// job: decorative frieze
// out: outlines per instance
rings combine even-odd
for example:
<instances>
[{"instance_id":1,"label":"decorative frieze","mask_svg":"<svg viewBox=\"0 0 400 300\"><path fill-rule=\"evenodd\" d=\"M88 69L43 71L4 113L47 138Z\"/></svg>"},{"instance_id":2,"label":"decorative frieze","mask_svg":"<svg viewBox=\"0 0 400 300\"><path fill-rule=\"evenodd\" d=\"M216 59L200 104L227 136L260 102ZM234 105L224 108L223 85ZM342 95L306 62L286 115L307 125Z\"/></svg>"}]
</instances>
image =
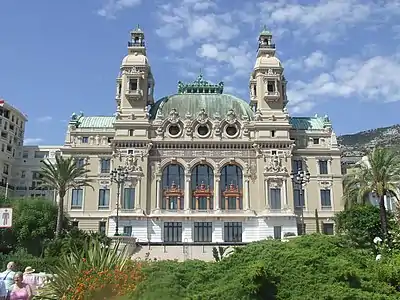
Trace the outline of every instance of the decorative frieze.
<instances>
[{"instance_id":1,"label":"decorative frieze","mask_svg":"<svg viewBox=\"0 0 400 300\"><path fill-rule=\"evenodd\" d=\"M158 149L159 156L164 157L219 157L223 158L228 157L241 157L241 158L250 156L249 155L249 151L247 150L189 150L191 149L184 150L176 149L178 150L166 149Z\"/></svg>"}]
</instances>

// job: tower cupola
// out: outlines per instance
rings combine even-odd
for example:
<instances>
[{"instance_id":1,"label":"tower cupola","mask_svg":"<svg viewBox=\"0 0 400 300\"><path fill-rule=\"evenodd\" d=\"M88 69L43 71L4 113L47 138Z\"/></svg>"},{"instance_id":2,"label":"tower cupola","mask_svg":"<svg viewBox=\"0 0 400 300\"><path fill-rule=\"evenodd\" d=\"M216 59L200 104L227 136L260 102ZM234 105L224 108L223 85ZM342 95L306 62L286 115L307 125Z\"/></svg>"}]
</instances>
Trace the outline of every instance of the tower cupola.
<instances>
[{"instance_id":1,"label":"tower cupola","mask_svg":"<svg viewBox=\"0 0 400 300\"><path fill-rule=\"evenodd\" d=\"M272 40L272 33L264 26L262 31L260 32L259 36L259 40L258 51L259 55L262 54L269 53L267 54L274 55L275 53L275 45Z\"/></svg>"}]
</instances>

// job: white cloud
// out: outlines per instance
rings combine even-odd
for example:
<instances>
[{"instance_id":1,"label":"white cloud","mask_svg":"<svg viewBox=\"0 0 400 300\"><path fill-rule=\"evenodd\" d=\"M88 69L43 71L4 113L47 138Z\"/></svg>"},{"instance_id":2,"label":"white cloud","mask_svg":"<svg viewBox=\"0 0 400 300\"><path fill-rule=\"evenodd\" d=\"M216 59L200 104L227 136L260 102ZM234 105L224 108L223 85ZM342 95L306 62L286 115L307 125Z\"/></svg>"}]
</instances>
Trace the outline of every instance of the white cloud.
<instances>
[{"instance_id":1,"label":"white cloud","mask_svg":"<svg viewBox=\"0 0 400 300\"><path fill-rule=\"evenodd\" d=\"M304 111L304 108L312 108L310 104L305 105L306 102L314 103L320 99L327 100L334 97L341 98L349 98L356 97L363 101L376 101L382 103L400 101L400 77L392 75L400 73L400 57L394 55L386 57L382 56L377 56L364 60L352 57L339 59L335 64L334 68L329 72L322 73L308 81L295 81L290 84L288 92L289 104L293 109Z\"/></svg>"},{"instance_id":2,"label":"white cloud","mask_svg":"<svg viewBox=\"0 0 400 300\"><path fill-rule=\"evenodd\" d=\"M40 117L36 119L38 122L48 122L52 120L53 118L50 116L42 116L44 117Z\"/></svg>"},{"instance_id":3,"label":"white cloud","mask_svg":"<svg viewBox=\"0 0 400 300\"><path fill-rule=\"evenodd\" d=\"M267 25L274 27L287 27L291 28L290 32L296 37L304 41L314 39L319 42L341 41L336 38L347 32L347 30L357 24L364 23L368 26L377 19L381 23L400 13L400 8L399 1L387 1L380 2L356 0L337 0L333 1L327 0L321 0L304 4L300 4L294 1L289 1L281 0L273 3L269 1L262 2L259 6L261 12L260 17Z\"/></svg>"},{"instance_id":4,"label":"white cloud","mask_svg":"<svg viewBox=\"0 0 400 300\"><path fill-rule=\"evenodd\" d=\"M24 141L24 145L33 145L38 144L44 141L43 140L42 138L25 138Z\"/></svg>"},{"instance_id":5,"label":"white cloud","mask_svg":"<svg viewBox=\"0 0 400 300\"><path fill-rule=\"evenodd\" d=\"M329 61L329 59L327 55L322 52L318 50L313 52L308 56L304 56L300 58L296 59L291 59L284 63L285 67L288 68L299 70L304 70L308 71L320 68L322 68L326 67Z\"/></svg>"},{"instance_id":6,"label":"white cloud","mask_svg":"<svg viewBox=\"0 0 400 300\"><path fill-rule=\"evenodd\" d=\"M131 8L136 6L140 4L142 0L106 0L106 1L102 7L97 11L98 15L105 17L110 19L115 18L116 13L127 8Z\"/></svg>"}]
</instances>

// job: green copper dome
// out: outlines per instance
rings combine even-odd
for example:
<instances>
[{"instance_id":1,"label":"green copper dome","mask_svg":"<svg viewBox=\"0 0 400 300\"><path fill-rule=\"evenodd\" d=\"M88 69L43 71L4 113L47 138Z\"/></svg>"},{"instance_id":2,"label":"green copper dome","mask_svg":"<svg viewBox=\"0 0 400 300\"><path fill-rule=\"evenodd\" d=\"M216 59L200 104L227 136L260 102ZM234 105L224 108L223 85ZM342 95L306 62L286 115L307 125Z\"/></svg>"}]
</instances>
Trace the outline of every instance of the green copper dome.
<instances>
[{"instance_id":1,"label":"green copper dome","mask_svg":"<svg viewBox=\"0 0 400 300\"><path fill-rule=\"evenodd\" d=\"M216 84L212 84L204 80L201 74L194 82L188 84L178 83L178 93L170 96L164 97L155 103L150 110L150 119L156 119L166 117L174 108L182 118L189 114L195 118L201 110L204 109L210 119L217 117L224 118L230 110L233 110L239 118L246 117L252 121L254 114L247 102L232 95L227 94L223 94L223 83Z\"/></svg>"}]
</instances>

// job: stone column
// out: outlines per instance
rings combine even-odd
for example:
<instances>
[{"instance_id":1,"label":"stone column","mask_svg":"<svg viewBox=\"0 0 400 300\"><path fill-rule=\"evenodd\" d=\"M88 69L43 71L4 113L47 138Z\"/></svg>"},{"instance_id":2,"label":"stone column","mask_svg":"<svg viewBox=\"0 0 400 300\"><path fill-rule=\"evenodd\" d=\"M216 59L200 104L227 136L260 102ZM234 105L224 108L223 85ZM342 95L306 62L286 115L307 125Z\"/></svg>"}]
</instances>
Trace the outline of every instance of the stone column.
<instances>
[{"instance_id":1,"label":"stone column","mask_svg":"<svg viewBox=\"0 0 400 300\"><path fill-rule=\"evenodd\" d=\"M243 210L249 210L250 208L250 197L249 193L250 191L249 182L249 178L246 178L245 181L243 197Z\"/></svg>"},{"instance_id":2,"label":"stone column","mask_svg":"<svg viewBox=\"0 0 400 300\"><path fill-rule=\"evenodd\" d=\"M160 209L161 199L161 177L157 177L156 180L156 209L158 210Z\"/></svg>"},{"instance_id":3,"label":"stone column","mask_svg":"<svg viewBox=\"0 0 400 300\"><path fill-rule=\"evenodd\" d=\"M185 174L185 181L184 198L184 209L186 210L190 210L190 200L191 196L190 193L191 175L189 174Z\"/></svg>"},{"instance_id":4,"label":"stone column","mask_svg":"<svg viewBox=\"0 0 400 300\"><path fill-rule=\"evenodd\" d=\"M266 200L265 205L266 209L270 209L269 200L269 190L268 179L266 179L264 180L265 184L264 183L265 187L265 202Z\"/></svg>"},{"instance_id":5,"label":"stone column","mask_svg":"<svg viewBox=\"0 0 400 300\"><path fill-rule=\"evenodd\" d=\"M282 186L282 191L283 203L283 207L285 210L288 209L288 205L287 184L287 180L285 179L283 179Z\"/></svg>"},{"instance_id":6,"label":"stone column","mask_svg":"<svg viewBox=\"0 0 400 300\"><path fill-rule=\"evenodd\" d=\"M220 174L214 174L214 210L220 211L220 196L221 192L220 185Z\"/></svg>"},{"instance_id":7,"label":"stone column","mask_svg":"<svg viewBox=\"0 0 400 300\"><path fill-rule=\"evenodd\" d=\"M141 178L138 178L137 184L138 190L138 196L137 207L135 204L135 208L140 209L141 207L141 202L142 192L141 194L142 189L141 186L142 182Z\"/></svg>"}]
</instances>

